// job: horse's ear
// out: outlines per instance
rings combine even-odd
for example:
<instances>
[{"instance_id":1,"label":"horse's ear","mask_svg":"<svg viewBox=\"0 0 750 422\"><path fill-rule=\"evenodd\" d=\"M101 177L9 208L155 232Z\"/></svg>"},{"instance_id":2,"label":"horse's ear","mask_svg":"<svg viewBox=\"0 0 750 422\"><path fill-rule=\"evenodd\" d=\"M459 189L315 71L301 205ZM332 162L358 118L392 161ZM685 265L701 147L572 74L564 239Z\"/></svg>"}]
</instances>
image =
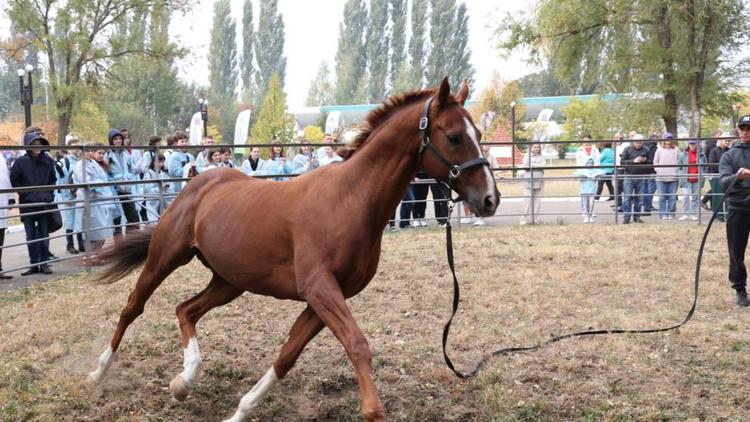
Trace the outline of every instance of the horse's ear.
<instances>
[{"instance_id":1,"label":"horse's ear","mask_svg":"<svg viewBox=\"0 0 750 422\"><path fill-rule=\"evenodd\" d=\"M463 80L459 89L459 92L456 94L455 99L461 106L464 106L464 104L468 96L469 90L468 84L466 80Z\"/></svg>"},{"instance_id":2,"label":"horse's ear","mask_svg":"<svg viewBox=\"0 0 750 422\"><path fill-rule=\"evenodd\" d=\"M449 81L447 75L442 81L439 89L437 98L439 107L445 106L448 102L449 97L451 93Z\"/></svg>"}]
</instances>

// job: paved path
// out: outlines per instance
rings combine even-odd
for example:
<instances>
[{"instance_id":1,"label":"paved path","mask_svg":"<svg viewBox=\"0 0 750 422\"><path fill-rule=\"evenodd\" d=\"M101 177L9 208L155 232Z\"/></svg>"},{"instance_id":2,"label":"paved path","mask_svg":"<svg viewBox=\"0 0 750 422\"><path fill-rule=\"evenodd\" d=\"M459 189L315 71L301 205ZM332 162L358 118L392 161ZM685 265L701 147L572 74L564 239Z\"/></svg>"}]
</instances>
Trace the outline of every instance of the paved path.
<instances>
[{"instance_id":1,"label":"paved path","mask_svg":"<svg viewBox=\"0 0 750 422\"><path fill-rule=\"evenodd\" d=\"M23 245L3 249L2 258L2 268L9 270L14 279L10 280L0 280L0 291L10 290L25 287L33 283L43 282L64 275L87 271L76 259L69 259L51 264L54 273L50 275L37 274L30 276L23 277L19 274L26 269L14 270L29 265L27 247ZM581 224L580 207L578 198L544 198L542 202L542 214L539 218L543 224ZM502 201L495 216L486 220L489 226L504 226L515 225L519 224L522 203L520 199L508 199ZM596 202L595 211L598 215L596 219L596 224L615 224L615 216L611 206L612 202ZM12 226L6 235L5 245L19 244L25 241L25 235L22 226ZM66 252L65 238L52 239L50 249L58 258L71 258ZM480 230L481 228L458 223L459 206L455 206L453 215L455 219L452 223L455 228L461 230L465 229ZM434 219L434 206L428 203L427 210L428 225L434 226L438 223ZM661 224L655 212L651 217L644 217L645 224ZM706 224L710 216L709 212L703 211L701 218L702 222ZM670 221L669 224L698 224L694 221L686 222ZM63 231L59 231L54 234L59 235ZM621 214L618 221L622 222Z\"/></svg>"}]
</instances>

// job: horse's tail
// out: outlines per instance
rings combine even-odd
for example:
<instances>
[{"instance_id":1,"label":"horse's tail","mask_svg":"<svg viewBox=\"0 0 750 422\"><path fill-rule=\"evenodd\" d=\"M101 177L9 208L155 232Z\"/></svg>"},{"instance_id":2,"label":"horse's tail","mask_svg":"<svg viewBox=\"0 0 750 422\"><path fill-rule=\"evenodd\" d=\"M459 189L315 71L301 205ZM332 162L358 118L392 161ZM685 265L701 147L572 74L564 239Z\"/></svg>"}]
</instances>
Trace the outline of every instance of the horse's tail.
<instances>
[{"instance_id":1,"label":"horse's tail","mask_svg":"<svg viewBox=\"0 0 750 422\"><path fill-rule=\"evenodd\" d=\"M152 226L139 231L132 231L127 233L124 239L117 242L113 245L96 254L94 260L94 265L103 265L108 267L97 277L97 283L102 284L111 284L123 278L133 271L145 262L148 256L150 242L156 226Z\"/></svg>"}]
</instances>

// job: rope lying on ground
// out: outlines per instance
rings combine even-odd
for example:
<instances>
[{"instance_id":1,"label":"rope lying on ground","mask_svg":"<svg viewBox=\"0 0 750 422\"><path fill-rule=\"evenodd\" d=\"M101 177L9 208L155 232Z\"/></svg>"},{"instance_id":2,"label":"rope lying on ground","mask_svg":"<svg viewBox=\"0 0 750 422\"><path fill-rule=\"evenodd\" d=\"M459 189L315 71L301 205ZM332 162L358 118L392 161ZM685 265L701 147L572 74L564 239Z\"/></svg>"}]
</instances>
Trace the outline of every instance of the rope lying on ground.
<instances>
[{"instance_id":1,"label":"rope lying on ground","mask_svg":"<svg viewBox=\"0 0 750 422\"><path fill-rule=\"evenodd\" d=\"M703 235L696 262L694 281L694 296L692 305L683 321L678 324L668 327L644 329L604 329L580 331L556 336L535 345L510 347L496 350L482 357L470 371L464 373L456 369L448 355L446 350L449 333L452 321L458 309L460 294L459 285L455 271L451 226L449 220L446 225L447 259L453 278L453 284L454 292L451 316L444 327L442 338L442 346L445 363L456 376L463 379L467 379L475 376L491 358L523 351L534 351L554 343L570 338L588 336L633 333L638 334L663 332L676 329L687 323L694 315L697 305L701 266L706 240L713 223L722 207L724 200L722 199L710 220Z\"/></svg>"}]
</instances>

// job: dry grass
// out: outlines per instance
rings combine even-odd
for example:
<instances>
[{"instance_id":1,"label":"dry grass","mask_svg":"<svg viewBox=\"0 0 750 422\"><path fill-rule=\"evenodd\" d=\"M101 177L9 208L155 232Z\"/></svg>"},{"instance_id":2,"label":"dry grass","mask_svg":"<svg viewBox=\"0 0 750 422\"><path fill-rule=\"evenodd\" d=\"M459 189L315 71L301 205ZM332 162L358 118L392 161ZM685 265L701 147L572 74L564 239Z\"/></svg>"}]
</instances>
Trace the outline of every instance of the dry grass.
<instances>
[{"instance_id":1,"label":"dry grass","mask_svg":"<svg viewBox=\"0 0 750 422\"><path fill-rule=\"evenodd\" d=\"M459 381L443 366L439 335L450 310L451 282L444 256L443 233L438 231L402 232L386 235L380 270L368 289L349 302L373 350L376 382L391 420L470 420L489 421L564 420L746 420L750 407L747 386L750 311L736 308L727 282L723 226L710 237L698 311L694 321L679 331L664 334L616 336L570 340L534 353L495 358L475 380ZM204 364L191 397L182 404L171 399L168 381L181 370L182 356L174 306L200 290L208 280L208 273L196 261L171 276L148 304L145 314L132 325L104 384L90 388L83 380L108 342L135 276L110 286L92 286L85 276L63 278L34 288L0 294L0 420L138 421L216 420L231 415L239 399L270 366L301 304L247 295L207 315L198 326ZM510 227L464 230L456 234L457 262L462 288L461 310L452 330L451 353L458 366L465 369L484 352L509 345L530 344L555 334L592 327L649 327L680 322L691 300L694 261L701 230L693 226L593 226ZM310 344L292 373L264 399L256 420L360 420L358 391L350 364L335 339L326 330Z\"/></svg>"}]
</instances>

